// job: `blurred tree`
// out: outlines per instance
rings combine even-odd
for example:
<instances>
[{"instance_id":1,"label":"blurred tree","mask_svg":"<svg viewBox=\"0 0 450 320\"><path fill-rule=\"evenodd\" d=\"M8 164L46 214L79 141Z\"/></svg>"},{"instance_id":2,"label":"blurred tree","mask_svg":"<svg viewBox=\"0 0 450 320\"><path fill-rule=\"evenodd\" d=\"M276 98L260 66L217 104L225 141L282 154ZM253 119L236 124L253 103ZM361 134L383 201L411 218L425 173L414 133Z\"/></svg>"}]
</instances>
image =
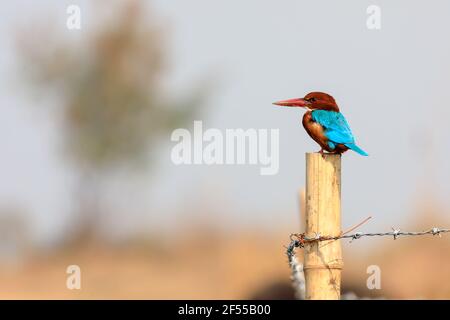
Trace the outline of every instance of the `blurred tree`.
<instances>
[{"instance_id":1,"label":"blurred tree","mask_svg":"<svg viewBox=\"0 0 450 320\"><path fill-rule=\"evenodd\" d=\"M76 200L80 206L77 220L81 221L78 231L78 237L86 237L93 234L98 226L101 208L101 197L103 181L118 167L142 168L142 164L149 163L148 158L159 137L180 126L190 118L199 107L202 96L196 93L191 94L180 103L172 101L163 92L162 82L165 69L165 53L163 49L161 30L151 24L139 1L128 1L125 6L119 7L112 23L103 23L93 32L93 36L83 40L75 48L71 42L59 39L56 44L48 43L43 47L41 38L38 43L28 35L20 43L20 50L26 73L32 81L33 86L42 92L53 91L62 102L62 118L64 122L66 148L80 176L79 192Z\"/></svg>"}]
</instances>

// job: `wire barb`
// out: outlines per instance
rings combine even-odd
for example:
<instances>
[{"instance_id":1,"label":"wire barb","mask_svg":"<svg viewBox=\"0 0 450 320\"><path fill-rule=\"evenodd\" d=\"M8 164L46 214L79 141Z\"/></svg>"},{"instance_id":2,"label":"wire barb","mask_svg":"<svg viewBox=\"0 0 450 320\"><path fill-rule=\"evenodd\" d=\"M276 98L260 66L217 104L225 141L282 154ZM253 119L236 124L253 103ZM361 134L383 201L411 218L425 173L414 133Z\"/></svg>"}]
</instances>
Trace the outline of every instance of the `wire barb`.
<instances>
[{"instance_id":1,"label":"wire barb","mask_svg":"<svg viewBox=\"0 0 450 320\"><path fill-rule=\"evenodd\" d=\"M401 230L399 229L390 228L394 231L392 232L393 234L394 240L396 240L400 234Z\"/></svg>"}]
</instances>

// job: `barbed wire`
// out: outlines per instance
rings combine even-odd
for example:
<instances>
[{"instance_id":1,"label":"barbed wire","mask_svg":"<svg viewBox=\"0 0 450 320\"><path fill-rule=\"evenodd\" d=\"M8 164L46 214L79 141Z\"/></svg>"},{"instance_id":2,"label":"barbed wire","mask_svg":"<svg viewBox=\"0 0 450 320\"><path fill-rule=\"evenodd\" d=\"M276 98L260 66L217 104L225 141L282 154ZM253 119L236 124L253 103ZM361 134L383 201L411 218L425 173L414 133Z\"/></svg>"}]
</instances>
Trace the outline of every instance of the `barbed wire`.
<instances>
[{"instance_id":1,"label":"barbed wire","mask_svg":"<svg viewBox=\"0 0 450 320\"><path fill-rule=\"evenodd\" d=\"M363 237L386 236L392 236L395 240L401 236L411 236L436 235L441 236L442 233L446 233L450 232L450 229L443 229L435 227L429 229L431 230L414 232L408 231L404 232L399 229L395 229L393 228L391 232L386 232L368 233L358 232L351 234L342 234L338 236L322 236L319 232L313 237L308 237L303 233L295 233L290 235L291 241L294 241L295 247L304 247L305 244L313 242L322 241L326 241L344 239L351 239L351 241L359 239ZM295 237L298 239L293 239Z\"/></svg>"},{"instance_id":2,"label":"barbed wire","mask_svg":"<svg viewBox=\"0 0 450 320\"><path fill-rule=\"evenodd\" d=\"M296 248L302 248L306 245L314 242L338 240L341 239L351 239L350 242L364 237L387 236L391 236L395 240L401 236L415 236L432 235L441 237L441 233L449 233L450 229L443 229L434 227L426 231L410 232L412 231L402 231L399 229L392 228L392 232L384 232L370 233L356 232L352 234L341 233L339 236L322 236L319 232L313 237L308 237L303 233L294 233L289 236L291 240L286 249L286 253L291 271L291 277L296 297L299 299L305 299L305 280L303 268L303 264L299 262L296 256Z\"/></svg>"}]
</instances>

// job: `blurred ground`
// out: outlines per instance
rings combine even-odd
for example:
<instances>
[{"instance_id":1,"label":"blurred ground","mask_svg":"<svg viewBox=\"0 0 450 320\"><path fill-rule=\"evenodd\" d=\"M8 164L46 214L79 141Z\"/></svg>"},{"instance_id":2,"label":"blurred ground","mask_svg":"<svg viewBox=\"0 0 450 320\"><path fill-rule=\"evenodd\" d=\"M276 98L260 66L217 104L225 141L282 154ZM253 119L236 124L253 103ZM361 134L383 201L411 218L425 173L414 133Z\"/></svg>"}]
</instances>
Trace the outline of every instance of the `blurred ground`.
<instances>
[{"instance_id":1,"label":"blurred ground","mask_svg":"<svg viewBox=\"0 0 450 320\"><path fill-rule=\"evenodd\" d=\"M93 298L116 299L216 299L249 298L268 284L281 282L288 291L283 297L290 298L289 271L285 259L282 237L267 236L252 234L242 234L226 240L211 234L198 234L176 238L178 245L168 247L161 243L130 243L116 246L91 243L72 248L52 252L47 255L34 256L9 266L1 268L0 279L2 286L0 298L50 299L54 298L63 299L89 299ZM82 290L69 290L65 287L67 275L65 271L70 264L77 264L81 267Z\"/></svg>"},{"instance_id":2,"label":"blurred ground","mask_svg":"<svg viewBox=\"0 0 450 320\"><path fill-rule=\"evenodd\" d=\"M192 231L165 241L151 240L139 240L118 245L89 242L63 248L3 264L0 269L0 299L206 299L293 299L293 292L289 280L290 274L283 245L288 243L288 231L270 235L260 232L237 233L232 236L209 232L202 229ZM374 239L376 246L371 245L370 240L365 239L357 244L343 241L344 261L343 292L352 292L361 297L440 299L450 299L450 257L442 253L450 251L449 235L443 235L441 240L435 237L399 239ZM75 263L81 267L81 290L67 290L66 285L66 267ZM381 268L381 290L367 290L367 266L374 264ZM371 248L363 253L356 246Z\"/></svg>"}]
</instances>

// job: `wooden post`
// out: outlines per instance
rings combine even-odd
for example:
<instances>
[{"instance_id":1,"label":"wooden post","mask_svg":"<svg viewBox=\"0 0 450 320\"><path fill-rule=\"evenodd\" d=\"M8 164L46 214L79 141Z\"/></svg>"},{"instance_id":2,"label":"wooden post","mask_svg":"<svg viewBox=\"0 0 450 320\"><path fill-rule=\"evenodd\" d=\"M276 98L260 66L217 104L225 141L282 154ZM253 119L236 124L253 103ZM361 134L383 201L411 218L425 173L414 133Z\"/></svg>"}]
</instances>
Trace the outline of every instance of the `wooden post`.
<instances>
[{"instance_id":1,"label":"wooden post","mask_svg":"<svg viewBox=\"0 0 450 320\"><path fill-rule=\"evenodd\" d=\"M341 156L332 154L306 153L306 237L314 237L319 233L323 236L336 236L340 234L341 230L340 196L341 194ZM306 288L306 299L317 300L336 300L340 299L340 294L341 272L343 264L340 240L335 241L325 241L317 242L307 245L305 249L305 260L304 264Z\"/></svg>"}]
</instances>

